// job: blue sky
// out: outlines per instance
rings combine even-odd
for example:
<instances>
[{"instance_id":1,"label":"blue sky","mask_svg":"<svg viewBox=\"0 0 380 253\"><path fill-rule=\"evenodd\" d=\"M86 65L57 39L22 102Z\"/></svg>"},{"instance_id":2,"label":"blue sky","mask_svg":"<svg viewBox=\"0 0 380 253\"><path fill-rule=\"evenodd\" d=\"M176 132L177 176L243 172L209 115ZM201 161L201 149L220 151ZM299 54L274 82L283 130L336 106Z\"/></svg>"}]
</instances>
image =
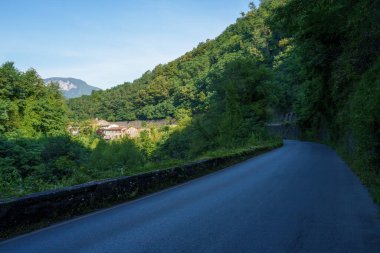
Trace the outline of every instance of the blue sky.
<instances>
[{"instance_id":1,"label":"blue sky","mask_svg":"<svg viewBox=\"0 0 380 253\"><path fill-rule=\"evenodd\" d=\"M23 71L34 67L43 78L57 76L78 78L104 89L128 81L132 81L149 69L160 63L165 63L178 57L195 47L199 42L214 38L239 17L241 11L247 11L250 0L8 0L0 1L0 63L7 61L15 62L16 67Z\"/></svg>"}]
</instances>

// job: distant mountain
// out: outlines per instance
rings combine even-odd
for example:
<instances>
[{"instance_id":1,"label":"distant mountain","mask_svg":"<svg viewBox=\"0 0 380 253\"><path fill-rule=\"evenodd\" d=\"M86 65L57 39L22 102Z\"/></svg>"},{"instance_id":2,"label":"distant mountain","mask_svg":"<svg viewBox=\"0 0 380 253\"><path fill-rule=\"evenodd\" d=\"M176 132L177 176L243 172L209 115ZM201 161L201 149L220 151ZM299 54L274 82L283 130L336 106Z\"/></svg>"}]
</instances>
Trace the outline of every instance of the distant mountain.
<instances>
[{"instance_id":1,"label":"distant mountain","mask_svg":"<svg viewBox=\"0 0 380 253\"><path fill-rule=\"evenodd\" d=\"M83 95L91 95L92 91L95 90L99 90L101 89L87 84L87 83L82 80L73 78L51 77L52 78L43 79L46 84L53 82L57 82L59 85L60 89L63 93L63 95L67 98L74 98L79 97Z\"/></svg>"}]
</instances>

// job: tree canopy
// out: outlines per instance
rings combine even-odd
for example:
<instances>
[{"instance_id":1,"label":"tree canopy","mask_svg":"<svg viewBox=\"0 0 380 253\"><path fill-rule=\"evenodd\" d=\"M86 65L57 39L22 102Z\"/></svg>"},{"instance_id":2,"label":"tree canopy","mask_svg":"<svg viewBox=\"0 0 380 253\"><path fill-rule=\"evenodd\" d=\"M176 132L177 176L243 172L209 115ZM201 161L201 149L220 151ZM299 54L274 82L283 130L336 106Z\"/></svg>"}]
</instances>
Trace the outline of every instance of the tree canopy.
<instances>
[{"instance_id":1,"label":"tree canopy","mask_svg":"<svg viewBox=\"0 0 380 253\"><path fill-rule=\"evenodd\" d=\"M57 86L53 84L45 86L43 81L39 76L35 70L31 69L24 73L17 70L12 62L7 62L0 67L0 134L10 137L27 137L50 136L55 136L64 134L66 130L66 124L68 119L67 114L67 106Z\"/></svg>"}]
</instances>

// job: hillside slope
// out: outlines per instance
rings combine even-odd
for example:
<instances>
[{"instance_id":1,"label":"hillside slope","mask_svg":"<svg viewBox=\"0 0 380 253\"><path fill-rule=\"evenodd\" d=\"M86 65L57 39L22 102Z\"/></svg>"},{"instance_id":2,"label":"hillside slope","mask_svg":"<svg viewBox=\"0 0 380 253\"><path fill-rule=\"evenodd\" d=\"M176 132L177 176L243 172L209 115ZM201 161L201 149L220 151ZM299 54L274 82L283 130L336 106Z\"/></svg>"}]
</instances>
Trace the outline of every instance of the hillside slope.
<instances>
[{"instance_id":1,"label":"hillside slope","mask_svg":"<svg viewBox=\"0 0 380 253\"><path fill-rule=\"evenodd\" d=\"M41 139L32 139L21 142L17 139L5 138L0 144L9 150L5 156L0 153L0 164L7 166L8 170L0 171L0 177L10 184L0 185L1 192L6 196L22 195L26 193L81 183L98 179L136 174L141 172L210 157L217 157L256 147L278 145L282 141L266 134L263 127L268 118L268 109L274 100L271 94L273 92L271 67L277 47L277 41L273 40L267 26L264 22L268 10L264 8L257 9L253 8L250 12L239 19L216 39L201 43L192 51L165 65L160 65L132 83L127 83L105 91L95 91L90 95L63 101L70 105L70 125L78 127L80 134L76 136L65 135L68 121L62 126L63 133L52 133L41 130ZM99 139L91 122L84 119L96 117L116 121L136 119L159 119L169 117L176 117L177 127L150 127L141 133L139 138L133 139L125 138L109 142ZM49 127L54 126L54 122L48 121L43 117L29 122L34 128L40 121ZM9 79L11 83L19 84L12 73L4 75L0 72L0 80ZM17 131L21 126L15 116L13 127ZM3 116L0 107L0 120L7 121L7 115ZM9 100L15 99L13 94L6 91L6 97L10 94ZM16 86L12 91L18 92L23 88ZM35 84L26 79L30 88ZM66 117L66 112L62 112L59 116ZM57 89L56 85L46 85L52 88ZM42 111L38 106L37 113Z\"/></svg>"},{"instance_id":2,"label":"hillside slope","mask_svg":"<svg viewBox=\"0 0 380 253\"><path fill-rule=\"evenodd\" d=\"M55 136L64 134L67 124L66 104L54 85L45 87L35 71L19 72L8 62L0 68L0 126L0 136L5 136L3 147L8 151L0 155L0 165L9 169L1 171L4 179L16 193L22 191L20 185L25 184L24 190L38 189L43 181L53 188L55 183L70 184L92 179L125 174L140 168L156 168L166 162L188 161L192 159L218 155L244 147L250 147L273 141L264 128L272 115L295 110L303 138L327 142L339 148L370 189L380 204L380 77L380 1L363 0L353 1L339 0L335 1L281 0L263 0L258 10L254 7L216 38L199 44L195 49L167 64L158 66L132 83L126 83L105 91L95 91L90 95L68 100L71 121L82 127L79 146L68 137L53 139L52 146L46 145L46 155L42 156L41 140L31 140L31 149L16 137L34 138ZM83 119L96 117L112 121L158 119L174 117L179 125L175 128L164 127L144 132L138 140L123 139L119 142L98 142L98 138ZM39 179L25 182L29 177Z\"/></svg>"},{"instance_id":3,"label":"hillside slope","mask_svg":"<svg viewBox=\"0 0 380 253\"><path fill-rule=\"evenodd\" d=\"M252 7L250 11L238 20L215 39L201 43L192 51L165 65L160 65L132 83L127 83L103 92L96 92L91 96L70 100L69 105L75 116L83 118L98 117L113 120L150 119L173 117L179 119L185 116L202 115L201 120L193 124L204 139L211 143L219 138L233 141L244 136L243 132L252 131L252 125L264 122L273 114L280 114L287 111L295 111L304 138L328 142L340 148L368 185L375 185L377 199L380 203L380 113L379 77L380 61L380 1L362 0L354 1L338 0L333 2L325 0L311 2L307 0L263 0L259 8ZM217 131L210 131L216 127Z\"/></svg>"},{"instance_id":4,"label":"hillside slope","mask_svg":"<svg viewBox=\"0 0 380 253\"><path fill-rule=\"evenodd\" d=\"M79 118L102 118L113 121L144 119L159 119L169 117L180 117L184 114L190 115L205 112L208 108L210 99L213 95L218 84L214 80L224 68L226 64L240 58L253 59L256 67L263 65L269 65L273 58L272 54L276 52L277 42L272 40L269 29L264 23L264 19L267 14L264 8L257 10L253 5L251 11L243 17L237 19L236 23L230 26L219 36L215 39L200 43L196 48L175 60L164 65L157 65L152 71L148 71L132 83L125 83L105 91L97 91L93 95L70 100L69 105L75 116Z\"/></svg>"}]
</instances>

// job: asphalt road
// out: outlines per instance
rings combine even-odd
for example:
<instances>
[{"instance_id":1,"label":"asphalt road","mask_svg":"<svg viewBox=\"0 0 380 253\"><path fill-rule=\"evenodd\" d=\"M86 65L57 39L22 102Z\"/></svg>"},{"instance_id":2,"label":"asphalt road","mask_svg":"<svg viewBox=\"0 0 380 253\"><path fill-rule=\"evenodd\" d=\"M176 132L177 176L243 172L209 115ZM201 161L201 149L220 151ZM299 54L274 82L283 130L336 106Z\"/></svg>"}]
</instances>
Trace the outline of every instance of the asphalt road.
<instances>
[{"instance_id":1,"label":"asphalt road","mask_svg":"<svg viewBox=\"0 0 380 253\"><path fill-rule=\"evenodd\" d=\"M88 215L1 243L0 252L8 253L15 252L71 253L78 252L259 252L380 252L380 222L377 208L373 203L367 191L356 177L334 151L327 147L319 144L291 141L286 141L283 147L215 173L141 199Z\"/></svg>"}]
</instances>

